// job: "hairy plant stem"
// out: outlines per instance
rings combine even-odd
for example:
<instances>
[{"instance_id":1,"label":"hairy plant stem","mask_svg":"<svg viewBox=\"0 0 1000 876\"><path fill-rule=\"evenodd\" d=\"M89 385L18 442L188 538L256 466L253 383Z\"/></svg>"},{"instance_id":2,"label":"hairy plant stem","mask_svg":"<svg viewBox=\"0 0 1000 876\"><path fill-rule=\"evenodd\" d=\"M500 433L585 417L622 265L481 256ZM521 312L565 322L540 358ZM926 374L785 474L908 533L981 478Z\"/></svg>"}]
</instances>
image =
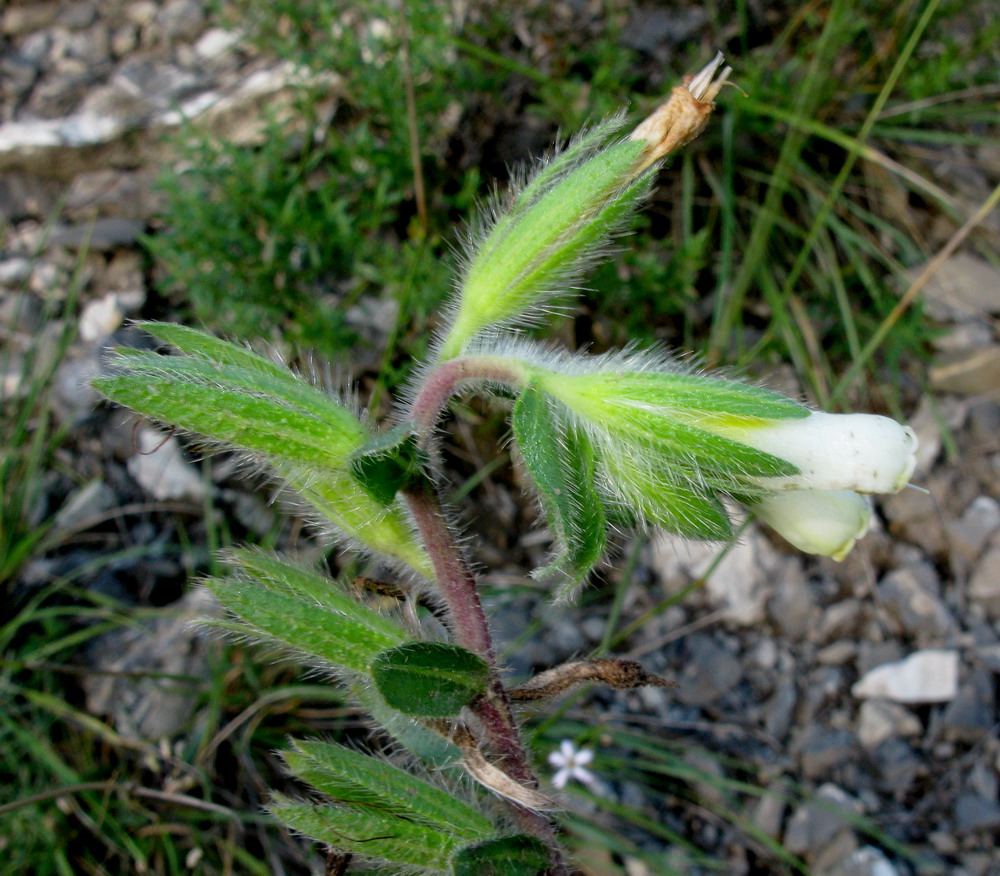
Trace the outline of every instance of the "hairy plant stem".
<instances>
[{"instance_id":1,"label":"hairy plant stem","mask_svg":"<svg viewBox=\"0 0 1000 876\"><path fill-rule=\"evenodd\" d=\"M524 366L518 361L498 356L467 356L449 360L433 368L427 375L410 407L409 419L416 428L425 446L431 442L434 429L449 398L465 385L472 383L496 383L515 386L523 384L527 375Z\"/></svg>"},{"instance_id":2,"label":"hairy plant stem","mask_svg":"<svg viewBox=\"0 0 1000 876\"><path fill-rule=\"evenodd\" d=\"M500 759L500 766L510 777L529 788L537 788L538 784L513 714L510 699L498 673L490 629L479 594L476 580L445 518L434 484L429 480L406 489L403 493L433 565L438 587L448 608L456 643L480 656L491 667L488 693L470 707L482 725L488 742ZM484 381L519 384L525 377L517 365L496 357L467 357L446 362L429 372L410 409L410 420L417 428L424 446L432 442L434 429L447 401L462 384L472 381ZM522 830L544 841L552 849L553 861L549 872L554 876L568 873L549 819L540 813L509 800L514 815Z\"/></svg>"}]
</instances>

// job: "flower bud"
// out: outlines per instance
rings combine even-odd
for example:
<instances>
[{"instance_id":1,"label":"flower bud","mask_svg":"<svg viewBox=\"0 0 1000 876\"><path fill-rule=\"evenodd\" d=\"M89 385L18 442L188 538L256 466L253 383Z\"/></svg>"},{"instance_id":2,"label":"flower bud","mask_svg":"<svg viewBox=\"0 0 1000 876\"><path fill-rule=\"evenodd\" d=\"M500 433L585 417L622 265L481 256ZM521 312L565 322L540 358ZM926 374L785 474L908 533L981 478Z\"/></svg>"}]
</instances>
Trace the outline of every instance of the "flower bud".
<instances>
[{"instance_id":1,"label":"flower bud","mask_svg":"<svg viewBox=\"0 0 1000 876\"><path fill-rule=\"evenodd\" d=\"M773 494L749 506L754 515L773 529L795 547L806 553L829 556L838 561L845 559L857 540L869 530L872 512L871 503L867 498L850 491L791 490Z\"/></svg>"},{"instance_id":2,"label":"flower bud","mask_svg":"<svg viewBox=\"0 0 1000 876\"><path fill-rule=\"evenodd\" d=\"M474 243L462 280L453 320L438 350L441 361L460 355L474 336L485 328L536 321L552 298L572 283L600 248L613 236L648 190L652 174L647 172L656 162L692 140L703 130L714 107L713 101L730 70L719 55L698 74L686 77L684 85L674 88L670 98L625 139L614 141L613 136L622 124L619 116L583 135L541 167L525 185L505 198L506 204Z\"/></svg>"},{"instance_id":3,"label":"flower bud","mask_svg":"<svg viewBox=\"0 0 1000 876\"><path fill-rule=\"evenodd\" d=\"M772 490L811 490L832 491L847 490L863 493L896 493L907 483L915 467L917 440L913 430L886 417L866 414L835 414L812 412L805 418L741 426L727 425L714 429L721 435L779 457L793 464L800 471L796 476L769 478L761 484Z\"/></svg>"}]
</instances>

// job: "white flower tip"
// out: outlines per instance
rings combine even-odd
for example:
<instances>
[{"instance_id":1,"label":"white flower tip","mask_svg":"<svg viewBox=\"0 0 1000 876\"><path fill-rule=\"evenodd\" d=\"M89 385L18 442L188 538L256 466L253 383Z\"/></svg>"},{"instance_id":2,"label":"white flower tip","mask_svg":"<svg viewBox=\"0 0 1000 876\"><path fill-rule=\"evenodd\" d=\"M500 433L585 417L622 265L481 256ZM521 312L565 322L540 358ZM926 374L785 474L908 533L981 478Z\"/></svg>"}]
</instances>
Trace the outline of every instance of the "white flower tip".
<instances>
[{"instance_id":1,"label":"white flower tip","mask_svg":"<svg viewBox=\"0 0 1000 876\"><path fill-rule=\"evenodd\" d=\"M721 71L717 77L716 75L724 61L724 56L721 51L716 54L714 59L706 65L686 83L687 89L695 99L705 102L711 102L716 97L732 70L729 66L722 67Z\"/></svg>"}]
</instances>

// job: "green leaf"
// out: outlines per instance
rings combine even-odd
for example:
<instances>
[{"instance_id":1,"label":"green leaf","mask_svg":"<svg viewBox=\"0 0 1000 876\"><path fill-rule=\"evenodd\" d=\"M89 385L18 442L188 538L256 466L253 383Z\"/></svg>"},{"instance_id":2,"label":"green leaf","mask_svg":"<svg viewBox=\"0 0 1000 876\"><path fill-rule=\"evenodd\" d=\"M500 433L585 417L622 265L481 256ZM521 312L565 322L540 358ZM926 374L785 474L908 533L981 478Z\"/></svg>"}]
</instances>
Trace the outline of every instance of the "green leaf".
<instances>
[{"instance_id":1,"label":"green leaf","mask_svg":"<svg viewBox=\"0 0 1000 876\"><path fill-rule=\"evenodd\" d=\"M594 486L594 457L589 440L563 418L547 396L535 386L528 386L521 394L514 408L512 423L514 434L526 466L539 492L549 526L556 538L557 552L551 564L537 575L559 572L569 578L559 594L564 594L583 581L605 550L606 524L602 502Z\"/></svg>"},{"instance_id":2,"label":"green leaf","mask_svg":"<svg viewBox=\"0 0 1000 876\"><path fill-rule=\"evenodd\" d=\"M453 876L538 876L546 871L550 862L547 849L539 839L525 835L512 835L491 840L462 849L453 859Z\"/></svg>"},{"instance_id":3,"label":"green leaf","mask_svg":"<svg viewBox=\"0 0 1000 876\"><path fill-rule=\"evenodd\" d=\"M351 471L355 478L376 501L386 506L391 504L399 491L411 483L420 473L427 461L426 454L419 449L417 434L409 424L402 424L370 440L351 456Z\"/></svg>"},{"instance_id":4,"label":"green leaf","mask_svg":"<svg viewBox=\"0 0 1000 876\"><path fill-rule=\"evenodd\" d=\"M409 640L410 636L403 626L366 606L340 582L282 559L275 555L258 548L247 547L228 550L223 556L228 564L252 577L269 589L292 597L301 602L312 603L343 615L387 641L402 643Z\"/></svg>"},{"instance_id":5,"label":"green leaf","mask_svg":"<svg viewBox=\"0 0 1000 876\"><path fill-rule=\"evenodd\" d=\"M453 834L365 806L325 806L295 803L280 795L275 795L268 808L279 819L297 831L336 848L394 863L428 867L440 871L446 861L463 842Z\"/></svg>"},{"instance_id":6,"label":"green leaf","mask_svg":"<svg viewBox=\"0 0 1000 876\"><path fill-rule=\"evenodd\" d=\"M650 187L651 174L635 174L636 160L646 146L642 141L623 140L601 149L599 138L570 149L570 161L555 158L556 169L545 170L514 199L513 207L497 221L471 260L461 286L458 312L440 352L443 359L456 356L472 336L486 327L531 314L555 290L566 287L568 279L581 269L599 245L610 237Z\"/></svg>"},{"instance_id":7,"label":"green leaf","mask_svg":"<svg viewBox=\"0 0 1000 876\"><path fill-rule=\"evenodd\" d=\"M480 841L494 833L493 823L478 811L445 791L417 778L406 771L369 755L338 745L315 741L295 742L295 751L285 752L283 756L291 771L300 778L339 802L372 806L384 812L406 817L453 834L468 842Z\"/></svg>"},{"instance_id":8,"label":"green leaf","mask_svg":"<svg viewBox=\"0 0 1000 876\"><path fill-rule=\"evenodd\" d=\"M441 643L415 642L385 651L377 656L372 663L372 676L380 692L390 706L409 715L431 717L448 717L456 714L474 699L485 692L489 676L489 668L483 660L471 652L459 647Z\"/></svg>"},{"instance_id":9,"label":"green leaf","mask_svg":"<svg viewBox=\"0 0 1000 876\"><path fill-rule=\"evenodd\" d=\"M331 424L309 413L267 397L254 396L243 391L187 382L170 373L168 376L138 376L98 378L92 384L108 398L148 416L241 448L310 465L343 466L350 453L364 441L364 434L360 429Z\"/></svg>"},{"instance_id":10,"label":"green leaf","mask_svg":"<svg viewBox=\"0 0 1000 876\"><path fill-rule=\"evenodd\" d=\"M241 346L220 339L212 335L180 324L154 321L138 321L136 326L186 354L216 363L235 366L286 381L300 382L287 368L271 361Z\"/></svg>"},{"instance_id":11,"label":"green leaf","mask_svg":"<svg viewBox=\"0 0 1000 876\"><path fill-rule=\"evenodd\" d=\"M768 389L744 383L699 375L649 371L601 375L603 388L595 390L600 395L630 400L657 409L666 409L673 416L693 425L707 419L706 414L717 415L722 419L746 419L766 421L786 419L801 419L809 416L809 409L794 400Z\"/></svg>"},{"instance_id":12,"label":"green leaf","mask_svg":"<svg viewBox=\"0 0 1000 876\"><path fill-rule=\"evenodd\" d=\"M233 391L242 394L270 400L276 404L286 406L307 414L362 441L368 436L359 419L334 397L301 379L282 366L274 365L234 345L210 339L241 354L260 360L260 365L254 362L247 366L226 361L216 362L190 356L171 356L127 348L117 348L110 365L134 377L169 378L174 381Z\"/></svg>"},{"instance_id":13,"label":"green leaf","mask_svg":"<svg viewBox=\"0 0 1000 876\"><path fill-rule=\"evenodd\" d=\"M190 355L168 356L136 350L119 350L114 365L124 374L93 380L93 385L111 399L144 414L229 445L257 453L326 520L368 549L398 560L425 577L433 577L432 566L399 502L390 506L374 500L348 471L348 457L369 439L364 426L345 406L284 368L242 348L180 326L156 323L145 327Z\"/></svg>"},{"instance_id":14,"label":"green leaf","mask_svg":"<svg viewBox=\"0 0 1000 876\"><path fill-rule=\"evenodd\" d=\"M400 636L387 634L380 617L376 616L378 623L366 623L358 620L357 614L350 616L261 587L257 581L248 581L236 577L229 579L208 579L205 583L227 609L240 618L255 632L266 639L282 644L292 650L318 658L335 666L367 674L374 658L382 651L400 643Z\"/></svg>"}]
</instances>

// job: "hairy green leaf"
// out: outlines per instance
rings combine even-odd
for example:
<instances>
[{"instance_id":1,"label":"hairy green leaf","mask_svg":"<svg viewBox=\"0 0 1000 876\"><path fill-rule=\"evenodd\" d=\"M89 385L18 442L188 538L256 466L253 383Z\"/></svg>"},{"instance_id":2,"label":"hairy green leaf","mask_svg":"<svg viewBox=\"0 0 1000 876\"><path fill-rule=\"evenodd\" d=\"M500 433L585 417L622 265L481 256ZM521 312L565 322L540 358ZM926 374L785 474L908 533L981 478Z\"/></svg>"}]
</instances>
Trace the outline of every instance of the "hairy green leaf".
<instances>
[{"instance_id":1,"label":"hairy green leaf","mask_svg":"<svg viewBox=\"0 0 1000 876\"><path fill-rule=\"evenodd\" d=\"M497 221L470 262L460 292L459 305L454 322L440 352L443 358L455 357L472 336L485 327L528 315L582 266L597 247L613 233L650 187L650 174L634 174L635 163L645 144L641 141L624 140L603 149L596 140L570 149L570 160L553 159L557 167L543 171L516 197L511 210Z\"/></svg>"},{"instance_id":2,"label":"hairy green leaf","mask_svg":"<svg viewBox=\"0 0 1000 876\"><path fill-rule=\"evenodd\" d=\"M295 750L282 754L292 773L339 802L368 805L383 811L416 820L469 841L479 841L493 834L493 824L477 810L455 798L452 794L414 776L404 770L369 755L334 744L315 741L295 742Z\"/></svg>"},{"instance_id":3,"label":"hairy green leaf","mask_svg":"<svg viewBox=\"0 0 1000 876\"><path fill-rule=\"evenodd\" d=\"M538 876L547 870L550 862L546 847L539 839L525 835L513 835L494 839L463 849L454 857L452 867L453 876Z\"/></svg>"},{"instance_id":4,"label":"hairy green leaf","mask_svg":"<svg viewBox=\"0 0 1000 876\"><path fill-rule=\"evenodd\" d=\"M280 795L275 795L268 808L274 815L292 828L317 840L339 849L396 863L427 867L440 871L454 851L462 845L462 840L450 833L365 806L348 805L340 806L325 806L295 803Z\"/></svg>"},{"instance_id":5,"label":"hairy green leaf","mask_svg":"<svg viewBox=\"0 0 1000 876\"><path fill-rule=\"evenodd\" d=\"M390 706L409 715L432 717L446 717L454 715L478 696L485 692L490 670L483 660L471 652L459 647L441 643L415 642L385 651L377 656L372 664L372 675L379 691Z\"/></svg>"},{"instance_id":6,"label":"hairy green leaf","mask_svg":"<svg viewBox=\"0 0 1000 876\"><path fill-rule=\"evenodd\" d=\"M526 466L539 492L548 523L557 540L557 553L550 565L538 573L541 577L557 571L568 578L560 593L566 593L585 579L605 550L606 524L602 502L594 486L594 468L593 451L588 439L563 418L544 393L534 386L529 386L520 395L514 409L512 422L514 434Z\"/></svg>"},{"instance_id":7,"label":"hairy green leaf","mask_svg":"<svg viewBox=\"0 0 1000 876\"><path fill-rule=\"evenodd\" d=\"M364 433L357 427L333 425L307 412L267 397L256 396L237 388L231 389L179 380L176 371L165 376L140 375L94 379L93 386L112 400L154 418L241 448L310 465L343 466L349 454L364 441ZM205 367L191 361L191 365Z\"/></svg>"},{"instance_id":8,"label":"hairy green leaf","mask_svg":"<svg viewBox=\"0 0 1000 876\"><path fill-rule=\"evenodd\" d=\"M809 409L792 399L765 388L739 382L694 374L672 373L664 371L638 371L623 374L618 372L595 376L595 394L604 397L612 397L640 403L650 408L669 411L671 415L695 425L699 422L717 416L724 420L745 418L755 420L801 419L809 416Z\"/></svg>"},{"instance_id":9,"label":"hairy green leaf","mask_svg":"<svg viewBox=\"0 0 1000 876\"><path fill-rule=\"evenodd\" d=\"M294 651L313 656L336 666L366 674L376 654L401 642L399 636L387 634L380 617L374 613L377 623L359 622L357 612L350 616L261 587L257 581L234 579L208 579L205 583L227 609L244 621L252 631L267 639L281 644Z\"/></svg>"},{"instance_id":10,"label":"hairy green leaf","mask_svg":"<svg viewBox=\"0 0 1000 876\"><path fill-rule=\"evenodd\" d=\"M402 643L411 638L403 626L366 606L340 582L287 561L273 554L257 548L248 547L229 550L224 556L226 562L255 579L268 588L308 604L312 603L343 615L368 629L383 640Z\"/></svg>"}]
</instances>

